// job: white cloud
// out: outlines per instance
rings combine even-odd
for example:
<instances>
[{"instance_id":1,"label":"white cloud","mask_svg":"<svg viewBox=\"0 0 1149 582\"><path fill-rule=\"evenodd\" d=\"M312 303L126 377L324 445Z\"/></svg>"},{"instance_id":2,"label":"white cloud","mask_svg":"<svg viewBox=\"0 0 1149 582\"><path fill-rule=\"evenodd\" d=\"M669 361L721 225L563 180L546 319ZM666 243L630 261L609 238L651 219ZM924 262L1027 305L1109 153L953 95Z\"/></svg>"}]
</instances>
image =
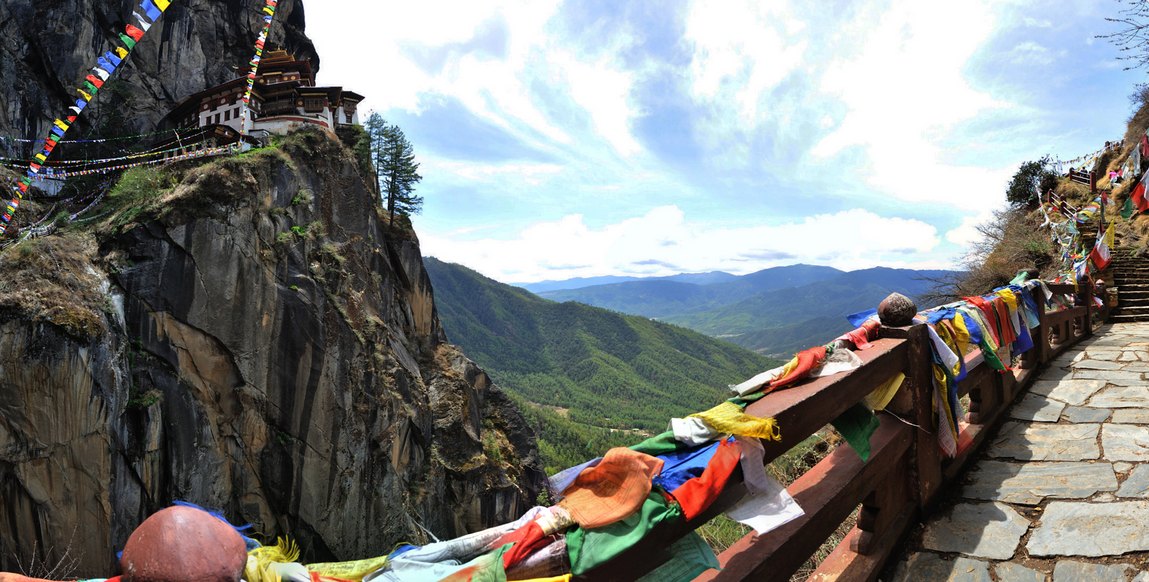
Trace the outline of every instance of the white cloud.
<instances>
[{"instance_id":1,"label":"white cloud","mask_svg":"<svg viewBox=\"0 0 1149 582\"><path fill-rule=\"evenodd\" d=\"M1047 65L1051 64L1055 61L1056 57L1050 49L1034 41L1025 41L1012 48L1008 56L1016 63L1027 65Z\"/></svg>"},{"instance_id":2,"label":"white cloud","mask_svg":"<svg viewBox=\"0 0 1149 582\"><path fill-rule=\"evenodd\" d=\"M692 45L693 53L689 75L691 93L696 100L722 109L733 103L737 118L729 121L749 131L767 117L770 95L786 78L800 70L808 45L802 34L807 25L794 15L792 7L784 1L728 0L708 1L698 0L692 4L686 18L685 40Z\"/></svg>"},{"instance_id":3,"label":"white cloud","mask_svg":"<svg viewBox=\"0 0 1149 582\"><path fill-rule=\"evenodd\" d=\"M516 282L607 274L654 276L688 271L723 270L734 273L747 273L771 266L804 262L828 265L849 270L874 266L925 265L935 266L949 264L927 257L940 242L936 228L919 220L884 217L862 209L819 215L784 224L736 227L689 221L677 206L662 206L641 215L597 228L589 227L583 214L571 214L557 221L534 223L510 239L471 239L430 236L422 237L424 253L447 261L464 264L498 280Z\"/></svg>"},{"instance_id":4,"label":"white cloud","mask_svg":"<svg viewBox=\"0 0 1149 582\"><path fill-rule=\"evenodd\" d=\"M343 37L370 38L370 43L358 41L364 57L382 74L362 75L363 59L324 60L322 82L344 83L367 96L364 107L386 112L400 110L420 115L432 104L453 98L474 115L498 127L535 149L554 152L585 142L583 131L608 143L622 156L633 156L643 149L631 131L635 119L643 113L635 102L634 89L642 72L622 66L617 55L636 41L624 34L606 39L591 50L575 47L557 24L561 0L492 0L461 3L443 0L412 3L373 3L351 10L359 16L352 22L338 17L346 13L333 7L322 12L309 12L309 29L319 39L335 36L323 29L339 26ZM502 42L497 52L477 46L490 34ZM572 126L571 119L586 118L587 128Z\"/></svg>"},{"instance_id":5,"label":"white cloud","mask_svg":"<svg viewBox=\"0 0 1149 582\"><path fill-rule=\"evenodd\" d=\"M867 15L871 20L856 56L831 63L821 80L821 91L846 107L842 121L811 150L815 157L828 161L849 148L860 147L869 163L860 176L879 193L910 202L937 203L977 209L1001 198L1006 169L962 166L949 162L939 144L956 145L949 143L961 123L1008 105L973 87L965 75L967 64L994 31L995 15L987 4L975 2L940 4L896 0L883 12Z\"/></svg>"},{"instance_id":6,"label":"white cloud","mask_svg":"<svg viewBox=\"0 0 1149 582\"><path fill-rule=\"evenodd\" d=\"M993 215L992 211L987 210L972 216L966 216L958 226L946 232L945 237L946 240L964 249L968 249L972 245L980 241L985 237L978 231L978 227L986 223L992 219Z\"/></svg>"},{"instance_id":7,"label":"white cloud","mask_svg":"<svg viewBox=\"0 0 1149 582\"><path fill-rule=\"evenodd\" d=\"M432 158L427 158L422 165L422 170L424 174L441 172L448 173L468 181L487 183L512 179L520 180L528 185L535 186L541 185L545 180L560 174L563 170L562 165L545 163L513 163L491 164Z\"/></svg>"}]
</instances>

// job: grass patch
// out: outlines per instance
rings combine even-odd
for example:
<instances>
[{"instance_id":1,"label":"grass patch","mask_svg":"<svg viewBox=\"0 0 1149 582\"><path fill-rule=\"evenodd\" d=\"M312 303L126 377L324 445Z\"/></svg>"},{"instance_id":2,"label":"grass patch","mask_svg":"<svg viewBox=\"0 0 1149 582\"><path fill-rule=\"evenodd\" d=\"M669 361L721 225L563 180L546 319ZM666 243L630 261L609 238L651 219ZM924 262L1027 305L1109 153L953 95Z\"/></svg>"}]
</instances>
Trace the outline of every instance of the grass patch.
<instances>
[{"instance_id":1,"label":"grass patch","mask_svg":"<svg viewBox=\"0 0 1149 582\"><path fill-rule=\"evenodd\" d=\"M20 243L0 252L0 261L6 268L5 276L0 278L0 312L8 312L33 321L54 324L72 336L83 339L91 338L108 331L104 313L107 299L103 289L106 283L95 265L97 245L93 237L79 233L70 233L39 238Z\"/></svg>"}]
</instances>

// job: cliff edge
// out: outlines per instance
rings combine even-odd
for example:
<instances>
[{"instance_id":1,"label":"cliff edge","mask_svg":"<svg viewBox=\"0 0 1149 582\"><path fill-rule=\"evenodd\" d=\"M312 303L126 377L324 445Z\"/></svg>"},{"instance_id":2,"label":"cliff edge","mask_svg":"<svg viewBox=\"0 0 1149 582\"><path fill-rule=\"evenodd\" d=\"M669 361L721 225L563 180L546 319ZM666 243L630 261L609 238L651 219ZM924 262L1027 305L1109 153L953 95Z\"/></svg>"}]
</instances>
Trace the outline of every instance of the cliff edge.
<instances>
[{"instance_id":1,"label":"cliff edge","mask_svg":"<svg viewBox=\"0 0 1149 582\"><path fill-rule=\"evenodd\" d=\"M277 146L216 160L127 173L92 221L0 252L0 435L0 570L12 570L33 555L50 562L68 550L80 576L114 572L114 553L145 516L179 498L222 510L269 540L284 534L298 540L307 560L351 559L387 554L398 541L423 542L425 529L446 538L514 519L532 505L543 480L533 435L507 397L455 347L446 343L415 235L407 228L388 226L346 147L328 133L308 130L286 137Z\"/></svg>"}]
</instances>

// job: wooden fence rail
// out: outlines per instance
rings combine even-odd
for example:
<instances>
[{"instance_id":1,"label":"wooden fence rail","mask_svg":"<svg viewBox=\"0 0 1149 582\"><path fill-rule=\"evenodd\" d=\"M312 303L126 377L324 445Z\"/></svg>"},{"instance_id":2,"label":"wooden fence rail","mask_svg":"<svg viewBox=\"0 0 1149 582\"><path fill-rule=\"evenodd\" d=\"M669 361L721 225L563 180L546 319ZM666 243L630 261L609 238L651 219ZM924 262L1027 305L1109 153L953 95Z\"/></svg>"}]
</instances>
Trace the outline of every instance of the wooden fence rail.
<instances>
[{"instance_id":1,"label":"wooden fence rail","mask_svg":"<svg viewBox=\"0 0 1149 582\"><path fill-rule=\"evenodd\" d=\"M787 488L806 514L760 537L752 532L718 556L722 569L706 571L698 580L788 580L860 506L857 523L809 580L875 580L888 560L917 521L932 510L942 488L956 479L1004 418L1009 404L1032 383L1040 367L1091 333L1092 297L1085 285L1074 307L1039 313L1039 325L1030 330L1036 347L1024 354L1011 372L999 372L984 364L981 352L976 349L966 355L967 376L958 385L961 396L969 395L969 413L959 427L957 456L948 460L940 454L934 429L932 370L928 332L924 323L902 328L882 327L872 348L857 352L864 365L844 374L814 379L798 386L772 393L746 408L750 415L776 418L781 429L781 442L763 441L768 463L820 430L900 371L907 377L898 394L880 417L880 425L871 440L871 455L866 463L850 448L841 445ZM684 524L665 524L620 557L579 578L586 580L634 580L669 559L668 548L674 541L736 503L745 492L739 470L721 496L706 513ZM1048 285L1053 294L1074 297L1074 285ZM1035 297L1037 306L1045 305L1044 297Z\"/></svg>"}]
</instances>

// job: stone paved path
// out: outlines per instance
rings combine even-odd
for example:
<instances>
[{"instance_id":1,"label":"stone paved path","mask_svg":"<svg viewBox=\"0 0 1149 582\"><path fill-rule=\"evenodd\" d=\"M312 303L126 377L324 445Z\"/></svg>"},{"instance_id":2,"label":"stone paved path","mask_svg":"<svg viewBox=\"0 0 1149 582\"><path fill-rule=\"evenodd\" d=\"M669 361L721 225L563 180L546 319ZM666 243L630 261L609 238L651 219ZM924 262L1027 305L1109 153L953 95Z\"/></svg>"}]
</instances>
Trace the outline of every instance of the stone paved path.
<instances>
[{"instance_id":1,"label":"stone paved path","mask_svg":"<svg viewBox=\"0 0 1149 582\"><path fill-rule=\"evenodd\" d=\"M1029 582L1122 581L1149 582L1149 323L1121 323L1104 327L1097 335L1070 348L1050 364L1026 394L1010 410L1009 417L975 466L969 471L953 501L929 521L893 572L893 581L970 581Z\"/></svg>"}]
</instances>

